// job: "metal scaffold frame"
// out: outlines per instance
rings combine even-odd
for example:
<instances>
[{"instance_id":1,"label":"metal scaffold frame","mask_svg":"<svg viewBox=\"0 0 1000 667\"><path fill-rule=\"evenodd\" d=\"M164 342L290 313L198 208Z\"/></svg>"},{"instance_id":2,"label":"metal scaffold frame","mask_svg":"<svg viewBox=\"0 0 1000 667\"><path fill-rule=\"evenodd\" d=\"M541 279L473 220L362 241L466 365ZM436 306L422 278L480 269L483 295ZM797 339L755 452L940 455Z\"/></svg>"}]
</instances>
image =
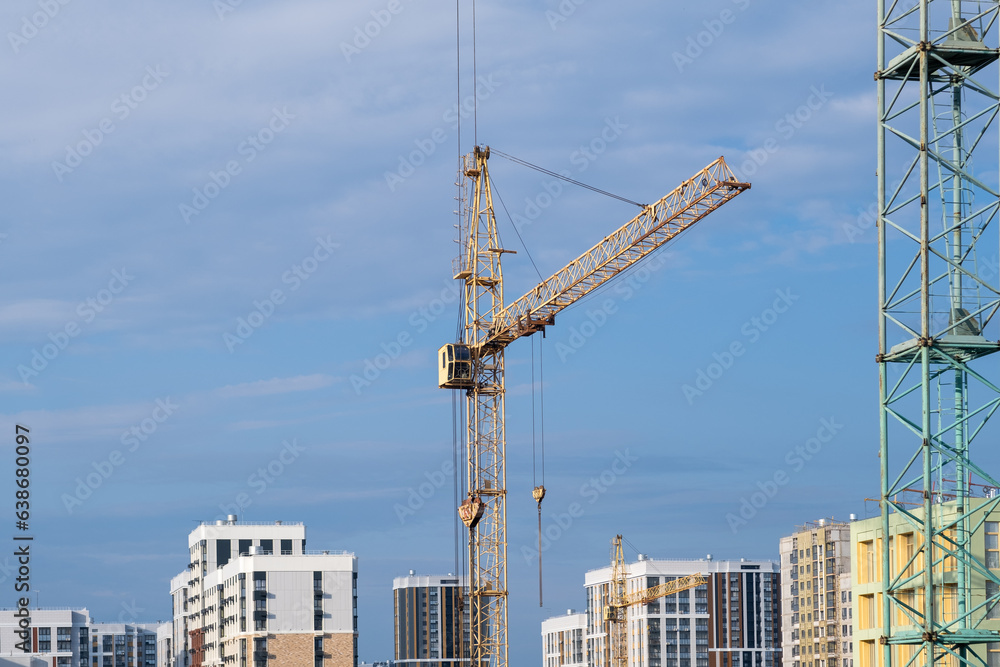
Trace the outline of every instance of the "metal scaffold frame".
<instances>
[{"instance_id":1,"label":"metal scaffold frame","mask_svg":"<svg viewBox=\"0 0 1000 667\"><path fill-rule=\"evenodd\" d=\"M970 447L990 431L990 420L1000 405L1000 390L981 360L998 349L993 319L1000 307L996 278L980 270L977 262L996 254L1000 188L997 184L998 114L997 58L998 4L995 0L920 0L904 4L895 0L878 0L878 70L876 74L878 117L878 248L881 510L880 578L882 582L881 628L882 667L986 665L985 643L1000 641L1000 633L983 627L1000 595L987 590L1000 584L997 575L972 553L973 537L1000 501L1000 494L990 497L976 490L1000 487L1000 483L972 460Z\"/></svg>"}]
</instances>

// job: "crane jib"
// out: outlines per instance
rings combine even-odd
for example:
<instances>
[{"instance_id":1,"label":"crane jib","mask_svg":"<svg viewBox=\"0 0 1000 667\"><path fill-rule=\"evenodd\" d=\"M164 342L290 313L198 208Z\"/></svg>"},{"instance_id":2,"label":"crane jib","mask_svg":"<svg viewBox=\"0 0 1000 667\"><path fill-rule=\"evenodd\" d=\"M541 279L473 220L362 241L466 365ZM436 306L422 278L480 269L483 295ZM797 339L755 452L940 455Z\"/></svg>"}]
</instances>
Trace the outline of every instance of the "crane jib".
<instances>
[{"instance_id":1,"label":"crane jib","mask_svg":"<svg viewBox=\"0 0 1000 667\"><path fill-rule=\"evenodd\" d=\"M579 257L503 309L494 319L486 345L505 345L519 337L533 334L550 324L556 314L585 296L650 254L724 204L750 187L750 183L738 182L721 157L708 166Z\"/></svg>"}]
</instances>

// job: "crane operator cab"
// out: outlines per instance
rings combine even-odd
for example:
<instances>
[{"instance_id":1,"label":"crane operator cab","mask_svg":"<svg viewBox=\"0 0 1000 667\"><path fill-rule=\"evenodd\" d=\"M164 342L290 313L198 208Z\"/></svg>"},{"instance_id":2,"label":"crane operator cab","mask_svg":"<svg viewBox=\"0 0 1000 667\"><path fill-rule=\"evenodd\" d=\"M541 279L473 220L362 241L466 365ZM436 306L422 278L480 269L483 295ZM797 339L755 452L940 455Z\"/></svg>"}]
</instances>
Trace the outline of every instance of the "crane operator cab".
<instances>
[{"instance_id":1,"label":"crane operator cab","mask_svg":"<svg viewBox=\"0 0 1000 667\"><path fill-rule=\"evenodd\" d=\"M447 344L439 349L439 388L468 388L473 386L471 352L469 346L461 344Z\"/></svg>"}]
</instances>

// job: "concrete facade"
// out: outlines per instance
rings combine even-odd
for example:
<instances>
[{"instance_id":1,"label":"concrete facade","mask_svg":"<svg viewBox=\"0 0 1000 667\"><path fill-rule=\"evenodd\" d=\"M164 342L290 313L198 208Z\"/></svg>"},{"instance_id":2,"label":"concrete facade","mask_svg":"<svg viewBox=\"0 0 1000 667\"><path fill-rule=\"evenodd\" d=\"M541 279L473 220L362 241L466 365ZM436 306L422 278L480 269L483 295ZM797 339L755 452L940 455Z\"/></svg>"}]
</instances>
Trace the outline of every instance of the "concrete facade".
<instances>
[{"instance_id":1,"label":"concrete facade","mask_svg":"<svg viewBox=\"0 0 1000 667\"><path fill-rule=\"evenodd\" d=\"M857 667L882 667L883 653L879 640L883 633L882 622L883 609L881 568L884 545L880 516L851 523L853 611L855 621L854 636L854 659ZM900 579L894 593L897 599L912 607L923 608L923 585L921 573L925 566L922 553L918 553L923 541L923 534L899 513L890 515L889 567L891 577ZM1000 509L974 519L970 547L971 554L995 575L1000 575ZM987 604L987 598L1000 594L1000 589L981 572L974 571L969 574L970 607L975 610L969 626L1000 632L1000 604ZM937 549L940 560L934 567L940 585L936 586L934 605L939 623L953 622L958 616L955 560ZM1000 643L972 644L989 667L1000 667ZM946 527L958 517L954 501L935 505L935 514ZM893 645L893 665L905 665L919 645ZM891 616L894 632L920 630L909 618L897 610ZM942 656L934 662L944 667L955 667L959 662L952 656ZM967 502L973 511L987 501L982 498L970 498ZM919 521L924 510L915 507L912 511Z\"/></svg>"},{"instance_id":2,"label":"concrete facade","mask_svg":"<svg viewBox=\"0 0 1000 667\"><path fill-rule=\"evenodd\" d=\"M157 636L168 633L170 624L130 623L97 623L92 620L87 609L30 609L30 652L26 654L16 648L21 639L18 635L18 620L13 609L2 609L0 613L0 657L23 667L31 667L40 661L47 667L158 667L159 660Z\"/></svg>"},{"instance_id":3,"label":"concrete facade","mask_svg":"<svg viewBox=\"0 0 1000 667\"><path fill-rule=\"evenodd\" d=\"M188 536L189 568L171 581L174 618L172 636L174 663L168 667L283 667L291 664L308 667L355 667L357 660L357 559L352 553L332 551L305 551L306 531L302 523L246 523L228 520L202 524Z\"/></svg>"},{"instance_id":4,"label":"concrete facade","mask_svg":"<svg viewBox=\"0 0 1000 667\"><path fill-rule=\"evenodd\" d=\"M853 667L853 624L850 556L851 550L850 523L823 519L800 526L795 533L780 539L783 667Z\"/></svg>"},{"instance_id":5,"label":"concrete facade","mask_svg":"<svg viewBox=\"0 0 1000 667\"><path fill-rule=\"evenodd\" d=\"M585 635L587 630L587 614L568 610L566 615L551 618L543 621L541 631L542 637L543 667L588 667Z\"/></svg>"},{"instance_id":6,"label":"concrete facade","mask_svg":"<svg viewBox=\"0 0 1000 667\"><path fill-rule=\"evenodd\" d=\"M710 558L695 560L652 560L641 557L639 561L628 565L627 585L630 593L699 572L709 580L706 584L627 610L629 667L779 667L781 663L780 570L777 562L752 560L717 561ZM585 579L587 598L587 665L606 667L607 638L603 626L603 611L608 598L611 567L587 572Z\"/></svg>"},{"instance_id":7,"label":"concrete facade","mask_svg":"<svg viewBox=\"0 0 1000 667\"><path fill-rule=\"evenodd\" d=\"M411 570L409 576L395 578L393 582L394 617L394 664L398 667L464 667L470 664L469 653L469 615L465 604L466 590L464 578L453 575L417 575Z\"/></svg>"}]
</instances>

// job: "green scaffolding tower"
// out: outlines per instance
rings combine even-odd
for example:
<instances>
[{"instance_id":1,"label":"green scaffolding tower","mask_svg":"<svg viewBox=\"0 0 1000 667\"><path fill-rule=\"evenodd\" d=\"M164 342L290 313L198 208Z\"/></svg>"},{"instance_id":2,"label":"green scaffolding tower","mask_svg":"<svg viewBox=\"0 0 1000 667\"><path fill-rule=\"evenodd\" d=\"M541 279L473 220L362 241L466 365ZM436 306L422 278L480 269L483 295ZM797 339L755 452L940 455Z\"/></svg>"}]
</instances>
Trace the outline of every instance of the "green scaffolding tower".
<instances>
[{"instance_id":1,"label":"green scaffolding tower","mask_svg":"<svg viewBox=\"0 0 1000 667\"><path fill-rule=\"evenodd\" d=\"M998 350L995 316L1000 303L996 271L998 244L998 51L996 47L1000 9L996 0L878 0L878 200L880 425L881 535L912 535L912 542L883 540L880 556L882 591L880 652L870 657L884 667L987 665L987 643L1000 641L997 629L998 573L974 554L974 539L982 540L982 524L1000 502L999 484L971 456L989 454L998 434L989 421L1000 406L993 353Z\"/></svg>"}]
</instances>

